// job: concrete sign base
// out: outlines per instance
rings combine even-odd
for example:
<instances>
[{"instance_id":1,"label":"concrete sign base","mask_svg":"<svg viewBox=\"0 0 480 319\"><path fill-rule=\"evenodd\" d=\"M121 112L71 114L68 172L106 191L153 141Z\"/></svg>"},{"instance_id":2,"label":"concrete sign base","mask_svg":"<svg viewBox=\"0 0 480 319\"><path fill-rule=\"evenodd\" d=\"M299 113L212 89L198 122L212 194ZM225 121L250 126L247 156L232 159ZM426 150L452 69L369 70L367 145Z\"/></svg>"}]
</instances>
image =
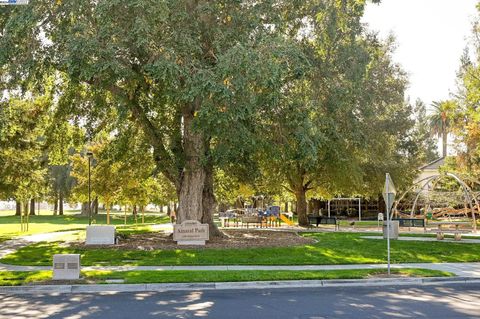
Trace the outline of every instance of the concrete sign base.
<instances>
[{"instance_id":1,"label":"concrete sign base","mask_svg":"<svg viewBox=\"0 0 480 319\"><path fill-rule=\"evenodd\" d=\"M399 233L399 221L390 221L390 239L398 239ZM383 238L386 239L387 237L387 223L388 222L384 221L383 226Z\"/></svg>"},{"instance_id":2,"label":"concrete sign base","mask_svg":"<svg viewBox=\"0 0 480 319\"><path fill-rule=\"evenodd\" d=\"M53 280L78 280L80 277L80 254L55 254L53 257Z\"/></svg>"}]
</instances>

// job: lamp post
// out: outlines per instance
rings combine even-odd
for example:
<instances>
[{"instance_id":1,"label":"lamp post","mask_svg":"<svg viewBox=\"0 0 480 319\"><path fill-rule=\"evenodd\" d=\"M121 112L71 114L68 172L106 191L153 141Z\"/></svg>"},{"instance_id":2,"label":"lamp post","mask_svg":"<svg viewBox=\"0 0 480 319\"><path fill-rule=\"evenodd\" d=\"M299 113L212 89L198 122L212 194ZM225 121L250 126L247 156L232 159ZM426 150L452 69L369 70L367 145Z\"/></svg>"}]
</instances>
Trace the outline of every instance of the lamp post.
<instances>
[{"instance_id":1,"label":"lamp post","mask_svg":"<svg viewBox=\"0 0 480 319\"><path fill-rule=\"evenodd\" d=\"M93 153L90 151L89 150L86 154L88 158L88 205L89 211L88 209L89 219L89 225L91 225L92 219L91 199L91 160L93 156Z\"/></svg>"}]
</instances>

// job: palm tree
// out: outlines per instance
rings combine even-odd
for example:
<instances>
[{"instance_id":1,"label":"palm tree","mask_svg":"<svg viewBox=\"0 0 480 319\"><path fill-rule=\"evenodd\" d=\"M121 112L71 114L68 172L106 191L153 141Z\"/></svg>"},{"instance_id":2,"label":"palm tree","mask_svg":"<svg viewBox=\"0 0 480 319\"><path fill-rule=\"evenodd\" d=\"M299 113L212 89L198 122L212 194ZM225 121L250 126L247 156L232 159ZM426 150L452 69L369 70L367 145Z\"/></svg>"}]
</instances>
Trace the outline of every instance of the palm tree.
<instances>
[{"instance_id":1,"label":"palm tree","mask_svg":"<svg viewBox=\"0 0 480 319\"><path fill-rule=\"evenodd\" d=\"M452 100L446 100L442 101L436 101L432 103L433 108L433 113L428 116L430 131L432 135L442 138L442 155L443 157L447 156L447 139L451 129L451 121L456 108L456 103Z\"/></svg>"}]
</instances>

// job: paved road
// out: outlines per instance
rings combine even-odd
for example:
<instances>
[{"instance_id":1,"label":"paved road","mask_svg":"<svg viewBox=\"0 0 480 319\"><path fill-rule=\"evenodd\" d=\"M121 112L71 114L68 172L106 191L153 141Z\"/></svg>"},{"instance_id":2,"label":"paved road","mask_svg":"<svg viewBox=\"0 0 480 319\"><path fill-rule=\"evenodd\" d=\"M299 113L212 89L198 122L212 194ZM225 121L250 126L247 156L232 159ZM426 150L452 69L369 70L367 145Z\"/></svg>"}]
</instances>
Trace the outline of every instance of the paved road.
<instances>
[{"instance_id":1,"label":"paved road","mask_svg":"<svg viewBox=\"0 0 480 319\"><path fill-rule=\"evenodd\" d=\"M219 318L259 318L266 319L297 318L301 319L342 318L480 318L480 284L454 285L411 287L386 287L295 289L248 290L208 291L149 293L85 294L31 295L0 295L0 319L62 318L79 319L100 318L104 319L139 318L196 318L200 317Z\"/></svg>"}]
</instances>

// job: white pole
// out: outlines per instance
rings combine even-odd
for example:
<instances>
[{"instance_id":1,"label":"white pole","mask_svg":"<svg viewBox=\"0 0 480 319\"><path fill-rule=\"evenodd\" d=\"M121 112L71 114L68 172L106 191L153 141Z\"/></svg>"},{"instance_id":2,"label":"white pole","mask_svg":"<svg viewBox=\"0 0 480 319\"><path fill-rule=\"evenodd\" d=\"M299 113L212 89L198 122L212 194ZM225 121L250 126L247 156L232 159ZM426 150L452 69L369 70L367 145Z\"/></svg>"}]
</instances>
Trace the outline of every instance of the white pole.
<instances>
[{"instance_id":1,"label":"white pole","mask_svg":"<svg viewBox=\"0 0 480 319\"><path fill-rule=\"evenodd\" d=\"M388 267L387 265L388 271L388 276L390 276L390 205L389 186L389 175L387 172L386 179L386 201L387 207L386 206L387 217L387 255Z\"/></svg>"},{"instance_id":2,"label":"white pole","mask_svg":"<svg viewBox=\"0 0 480 319\"><path fill-rule=\"evenodd\" d=\"M330 217L330 200L328 200L328 217Z\"/></svg>"}]
</instances>

